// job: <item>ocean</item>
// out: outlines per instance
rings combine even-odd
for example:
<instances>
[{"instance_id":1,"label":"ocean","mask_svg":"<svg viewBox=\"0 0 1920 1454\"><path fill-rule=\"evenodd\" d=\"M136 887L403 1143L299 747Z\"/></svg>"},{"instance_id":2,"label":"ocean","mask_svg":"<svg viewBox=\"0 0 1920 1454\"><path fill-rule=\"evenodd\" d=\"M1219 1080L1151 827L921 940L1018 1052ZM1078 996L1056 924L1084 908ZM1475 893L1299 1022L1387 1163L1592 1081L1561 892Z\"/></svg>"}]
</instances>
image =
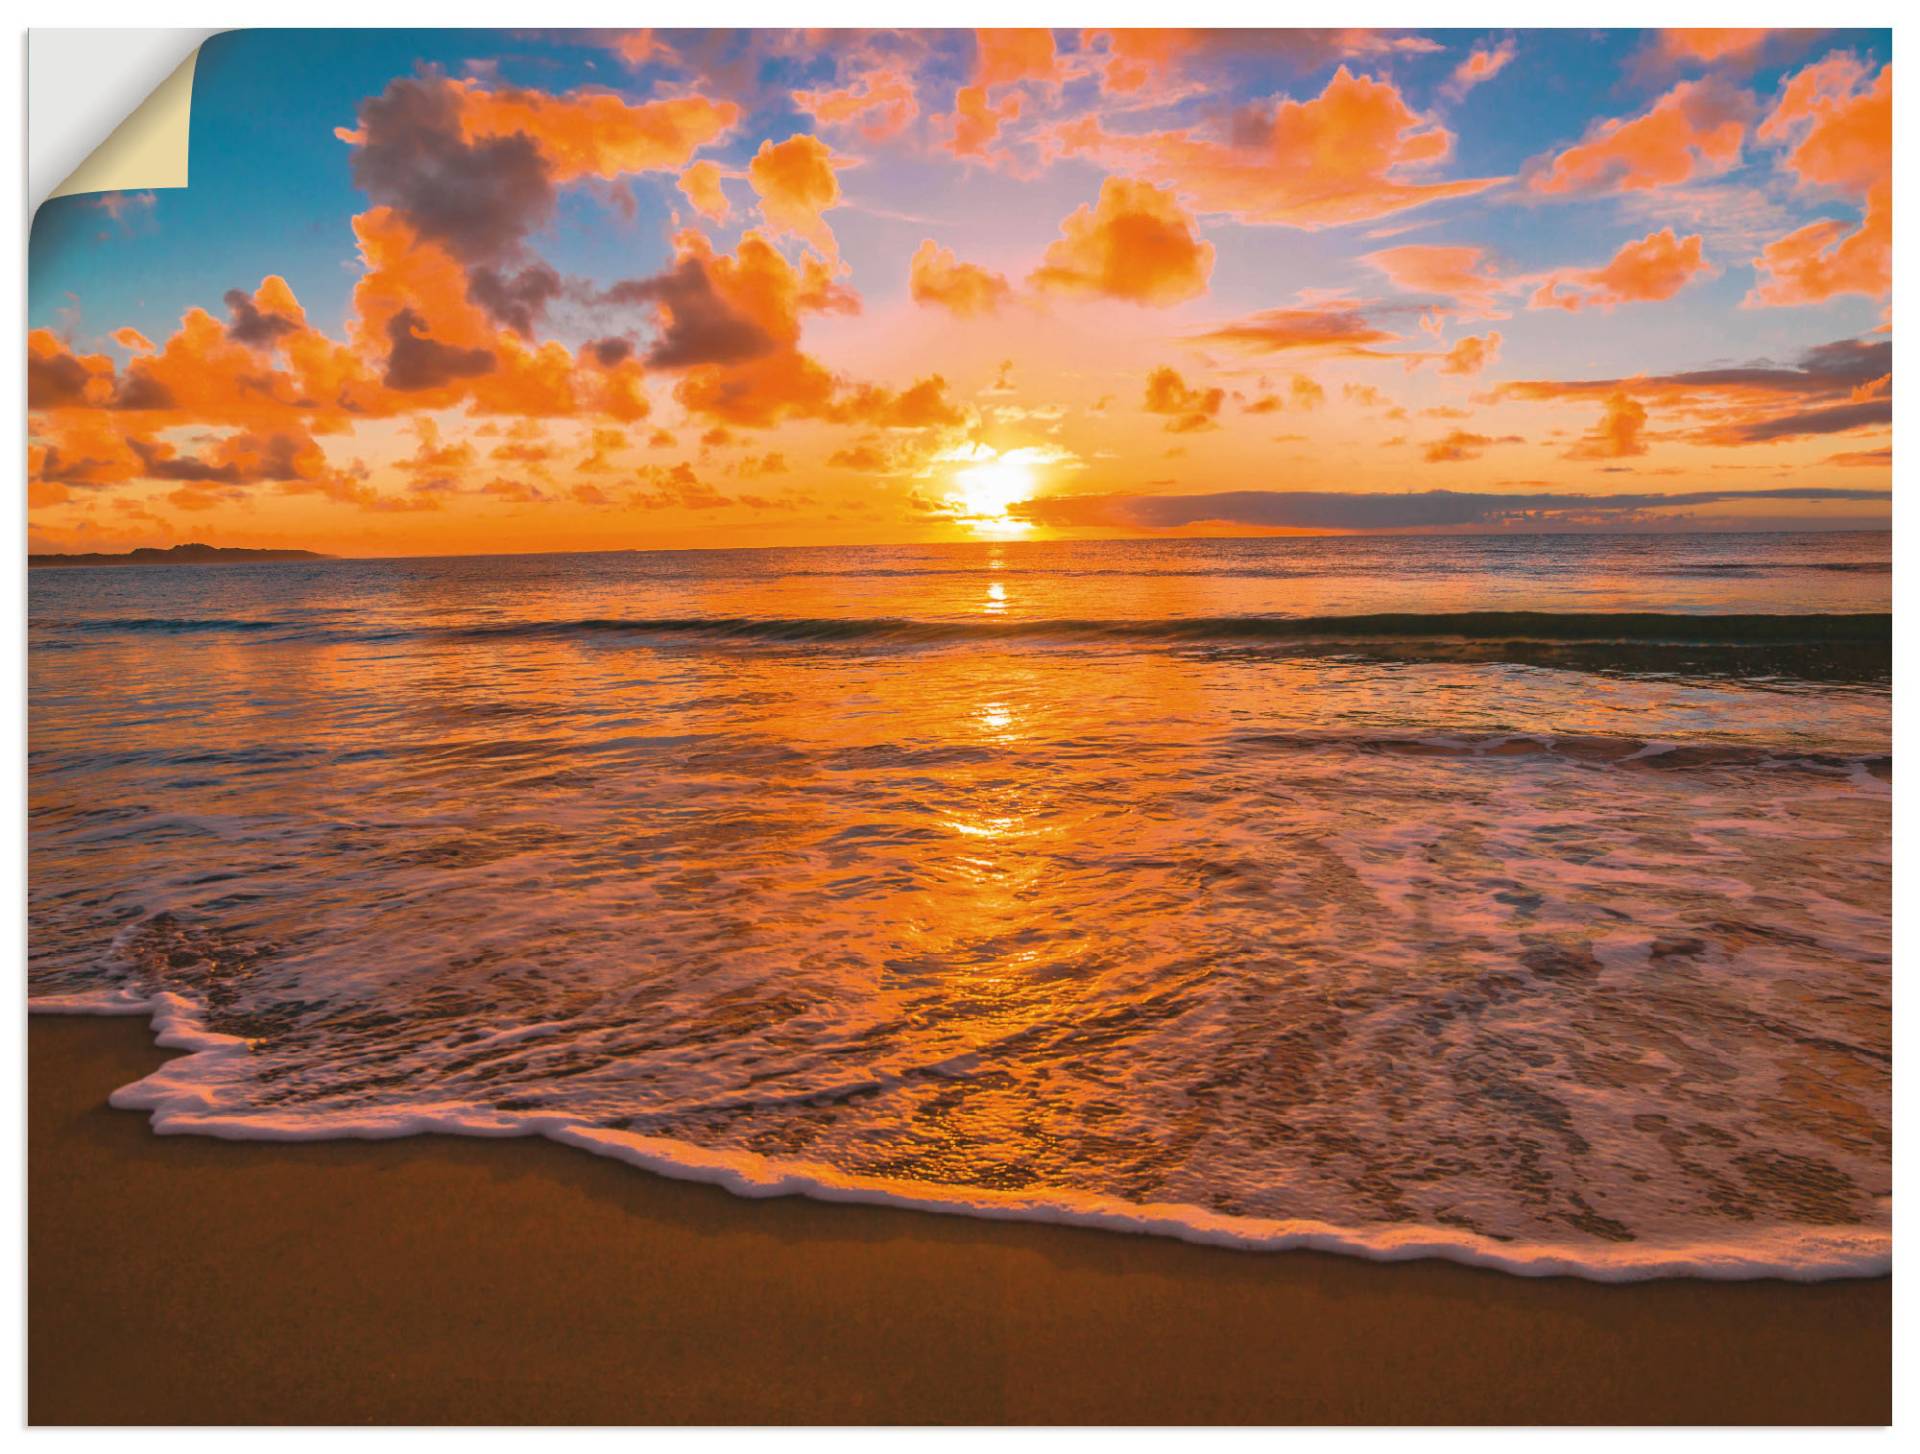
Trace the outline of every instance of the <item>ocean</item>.
<instances>
[{"instance_id":1,"label":"ocean","mask_svg":"<svg viewBox=\"0 0 1920 1454\"><path fill-rule=\"evenodd\" d=\"M1386 1259L1435 1255L1525 1274L1825 1278L1890 1268L1890 538L1882 533L1258 539L715 551L39 570L29 576L30 1005L37 1011L145 1013L182 1056L112 1097L162 1130L242 1138L536 1134L748 1195L797 1194L1103 1226L1259 1249L1308 1246Z\"/></svg>"}]
</instances>

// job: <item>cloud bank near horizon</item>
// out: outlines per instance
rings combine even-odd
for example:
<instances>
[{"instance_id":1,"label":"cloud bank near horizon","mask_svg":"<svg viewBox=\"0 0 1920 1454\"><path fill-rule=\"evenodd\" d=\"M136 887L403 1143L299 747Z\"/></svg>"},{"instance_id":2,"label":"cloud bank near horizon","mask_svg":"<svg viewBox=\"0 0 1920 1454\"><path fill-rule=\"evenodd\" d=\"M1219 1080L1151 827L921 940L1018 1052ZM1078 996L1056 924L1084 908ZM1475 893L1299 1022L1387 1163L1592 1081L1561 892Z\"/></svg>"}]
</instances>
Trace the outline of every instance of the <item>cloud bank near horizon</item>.
<instances>
[{"instance_id":1,"label":"cloud bank near horizon","mask_svg":"<svg viewBox=\"0 0 1920 1454\"><path fill-rule=\"evenodd\" d=\"M1397 493L1338 491L1239 491L1186 495L1064 494L1022 502L1016 512L1035 523L1061 528L1118 528L1146 531L1180 529L1204 524L1283 529L1377 531L1438 530L1497 525L1624 523L1675 517L1670 513L1739 502L1891 502L1890 490L1834 487L1783 488L1596 495L1563 491L1473 492L1442 489Z\"/></svg>"}]
</instances>

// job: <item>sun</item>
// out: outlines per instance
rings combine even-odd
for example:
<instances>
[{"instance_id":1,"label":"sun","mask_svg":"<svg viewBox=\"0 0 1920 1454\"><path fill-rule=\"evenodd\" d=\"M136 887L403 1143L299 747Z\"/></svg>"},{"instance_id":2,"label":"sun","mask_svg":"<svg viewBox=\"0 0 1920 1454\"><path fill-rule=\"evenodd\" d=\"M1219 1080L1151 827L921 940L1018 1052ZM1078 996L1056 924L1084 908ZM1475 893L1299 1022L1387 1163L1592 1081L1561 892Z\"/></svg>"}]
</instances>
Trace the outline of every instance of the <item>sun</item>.
<instances>
[{"instance_id":1,"label":"sun","mask_svg":"<svg viewBox=\"0 0 1920 1454\"><path fill-rule=\"evenodd\" d=\"M1034 484L1032 470L1025 462L1011 457L1004 456L959 472L954 478L968 514L985 519L1006 518L1009 506L1030 496Z\"/></svg>"},{"instance_id":2,"label":"sun","mask_svg":"<svg viewBox=\"0 0 1920 1454\"><path fill-rule=\"evenodd\" d=\"M1011 450L999 455L981 447L969 457L976 461L953 473L953 489L946 501L954 517L980 534L1018 534L1031 529L1031 522L1010 515L1011 507L1032 497L1035 489L1035 476L1029 450Z\"/></svg>"}]
</instances>

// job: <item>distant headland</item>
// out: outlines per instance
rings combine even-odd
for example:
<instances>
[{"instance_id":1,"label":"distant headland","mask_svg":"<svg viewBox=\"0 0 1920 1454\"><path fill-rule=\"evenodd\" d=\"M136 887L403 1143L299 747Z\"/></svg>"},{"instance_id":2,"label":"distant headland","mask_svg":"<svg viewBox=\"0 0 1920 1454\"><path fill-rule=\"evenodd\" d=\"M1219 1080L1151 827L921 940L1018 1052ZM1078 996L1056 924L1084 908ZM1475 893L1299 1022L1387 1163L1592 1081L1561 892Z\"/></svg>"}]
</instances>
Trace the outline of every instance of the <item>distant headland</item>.
<instances>
[{"instance_id":1,"label":"distant headland","mask_svg":"<svg viewBox=\"0 0 1920 1454\"><path fill-rule=\"evenodd\" d=\"M66 567L187 564L204 565L323 560L334 557L307 550L216 547L198 543L187 543L168 548L142 547L123 553L29 554L29 567Z\"/></svg>"}]
</instances>

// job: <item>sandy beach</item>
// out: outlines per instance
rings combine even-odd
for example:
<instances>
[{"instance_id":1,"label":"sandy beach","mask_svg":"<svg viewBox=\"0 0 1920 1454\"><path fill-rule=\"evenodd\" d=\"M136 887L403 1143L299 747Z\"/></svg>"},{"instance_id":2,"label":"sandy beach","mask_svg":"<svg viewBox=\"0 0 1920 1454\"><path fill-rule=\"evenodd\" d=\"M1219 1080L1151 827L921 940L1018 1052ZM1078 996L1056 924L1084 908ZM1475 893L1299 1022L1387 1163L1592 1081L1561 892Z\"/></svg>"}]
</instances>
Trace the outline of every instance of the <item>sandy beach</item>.
<instances>
[{"instance_id":1,"label":"sandy beach","mask_svg":"<svg viewBox=\"0 0 1920 1454\"><path fill-rule=\"evenodd\" d=\"M783 1199L756 1203L535 1140L420 1139L272 1145L153 1135L142 1116L109 1109L106 1095L160 1061L143 1020L34 1017L29 1028L29 1418L34 1424L447 1423L1885 1423L1891 1418L1891 1281L1598 1284L1517 1278L1434 1262L1387 1265L1306 1253L1262 1256L1133 1236Z\"/></svg>"}]
</instances>

